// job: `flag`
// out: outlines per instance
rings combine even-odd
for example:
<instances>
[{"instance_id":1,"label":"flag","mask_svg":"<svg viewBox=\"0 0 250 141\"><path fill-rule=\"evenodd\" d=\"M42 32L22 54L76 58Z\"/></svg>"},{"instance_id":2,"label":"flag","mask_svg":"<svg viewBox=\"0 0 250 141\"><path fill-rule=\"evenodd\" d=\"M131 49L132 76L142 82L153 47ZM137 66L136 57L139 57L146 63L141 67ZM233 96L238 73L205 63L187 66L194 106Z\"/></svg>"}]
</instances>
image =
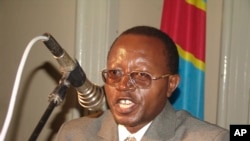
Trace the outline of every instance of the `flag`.
<instances>
[{"instance_id":1,"label":"flag","mask_svg":"<svg viewBox=\"0 0 250 141\"><path fill-rule=\"evenodd\" d=\"M174 93L170 100L173 104L173 105L177 110L184 109L188 111L193 115L201 119L205 118L204 117L204 88L205 66L205 50L206 8L206 0L164 0L163 10L162 17L161 26L161 30L168 34L175 42L177 46L179 55L179 73L181 77L180 83L177 89Z\"/></svg>"}]
</instances>

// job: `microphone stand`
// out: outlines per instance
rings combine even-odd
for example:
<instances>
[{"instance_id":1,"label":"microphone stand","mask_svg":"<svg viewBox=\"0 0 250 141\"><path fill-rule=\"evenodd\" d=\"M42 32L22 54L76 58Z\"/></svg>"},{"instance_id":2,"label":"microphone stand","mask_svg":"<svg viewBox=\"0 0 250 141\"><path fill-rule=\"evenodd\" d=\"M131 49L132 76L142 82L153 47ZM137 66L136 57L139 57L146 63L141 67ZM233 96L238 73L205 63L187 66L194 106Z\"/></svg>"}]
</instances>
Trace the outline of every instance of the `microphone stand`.
<instances>
[{"instance_id":1,"label":"microphone stand","mask_svg":"<svg viewBox=\"0 0 250 141\"><path fill-rule=\"evenodd\" d=\"M87 79L85 74L81 68L77 61L75 63L71 58L61 47L57 42L50 34L46 33L44 35L50 39L46 41L43 42L52 53L62 67L64 71L63 76L60 81L59 84L49 96L49 99L50 103L47 109L36 127L29 140L30 141L35 141L43 127L46 122L47 121L55 106L59 105L63 100L65 96L67 88L71 85L75 87L79 87L82 86Z\"/></svg>"},{"instance_id":2,"label":"microphone stand","mask_svg":"<svg viewBox=\"0 0 250 141\"><path fill-rule=\"evenodd\" d=\"M60 78L59 84L53 91L49 96L49 99L50 103L47 108L43 115L42 116L39 122L31 135L29 139L29 141L36 141L36 140L45 124L55 107L61 103L62 103L63 100L66 94L66 91L70 84L67 80L69 75L69 73L64 73L64 74L61 79Z\"/></svg>"}]
</instances>

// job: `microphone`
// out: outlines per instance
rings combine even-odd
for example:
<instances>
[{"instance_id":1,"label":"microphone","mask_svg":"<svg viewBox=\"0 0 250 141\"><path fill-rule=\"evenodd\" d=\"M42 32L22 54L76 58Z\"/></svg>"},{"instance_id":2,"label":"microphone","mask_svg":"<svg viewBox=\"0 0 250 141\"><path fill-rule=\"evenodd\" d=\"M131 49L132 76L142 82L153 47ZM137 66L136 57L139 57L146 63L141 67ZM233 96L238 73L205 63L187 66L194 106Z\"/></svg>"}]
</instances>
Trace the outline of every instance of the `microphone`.
<instances>
[{"instance_id":1,"label":"microphone","mask_svg":"<svg viewBox=\"0 0 250 141\"><path fill-rule=\"evenodd\" d=\"M78 101L81 106L91 111L95 111L104 110L106 105L105 95L104 88L96 85L90 82L87 78L85 73L82 69L77 60L73 60L68 54L59 44L54 38L53 36L48 33L44 33L44 36L48 37L48 40L43 41L46 46L50 51L59 64L63 72L69 73L66 80L73 86L74 86L77 92L78 96Z\"/></svg>"}]
</instances>

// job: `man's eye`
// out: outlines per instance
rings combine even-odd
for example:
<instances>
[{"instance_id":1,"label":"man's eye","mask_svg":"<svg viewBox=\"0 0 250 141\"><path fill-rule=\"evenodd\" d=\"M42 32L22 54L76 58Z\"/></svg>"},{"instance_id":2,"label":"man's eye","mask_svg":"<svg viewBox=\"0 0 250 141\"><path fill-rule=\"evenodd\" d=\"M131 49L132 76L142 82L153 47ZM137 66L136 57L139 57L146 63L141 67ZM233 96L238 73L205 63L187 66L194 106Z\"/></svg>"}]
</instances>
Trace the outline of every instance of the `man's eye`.
<instances>
[{"instance_id":1,"label":"man's eye","mask_svg":"<svg viewBox=\"0 0 250 141\"><path fill-rule=\"evenodd\" d=\"M140 72L138 73L140 77L148 77L148 74L143 72Z\"/></svg>"},{"instance_id":2,"label":"man's eye","mask_svg":"<svg viewBox=\"0 0 250 141\"><path fill-rule=\"evenodd\" d=\"M142 80L146 80L150 78L149 74L148 74L144 72L136 72L132 74L133 78Z\"/></svg>"},{"instance_id":3,"label":"man's eye","mask_svg":"<svg viewBox=\"0 0 250 141\"><path fill-rule=\"evenodd\" d=\"M109 70L108 72L109 76L114 77L121 76L121 71L119 70Z\"/></svg>"}]
</instances>

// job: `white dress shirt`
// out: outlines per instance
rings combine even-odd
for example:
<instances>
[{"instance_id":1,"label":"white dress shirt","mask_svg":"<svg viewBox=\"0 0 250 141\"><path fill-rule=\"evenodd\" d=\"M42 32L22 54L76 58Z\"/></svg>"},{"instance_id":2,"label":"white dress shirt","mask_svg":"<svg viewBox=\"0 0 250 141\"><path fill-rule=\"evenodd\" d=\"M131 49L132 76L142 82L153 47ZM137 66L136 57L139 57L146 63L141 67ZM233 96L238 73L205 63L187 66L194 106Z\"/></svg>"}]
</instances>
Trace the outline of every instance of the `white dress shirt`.
<instances>
[{"instance_id":1,"label":"white dress shirt","mask_svg":"<svg viewBox=\"0 0 250 141\"><path fill-rule=\"evenodd\" d=\"M147 130L151 124L153 122L151 122L149 123L141 129L135 133L131 134L126 128L124 125L120 125L119 123L118 128L119 141L123 141L128 137L135 137L136 139L136 141L140 141Z\"/></svg>"}]
</instances>

